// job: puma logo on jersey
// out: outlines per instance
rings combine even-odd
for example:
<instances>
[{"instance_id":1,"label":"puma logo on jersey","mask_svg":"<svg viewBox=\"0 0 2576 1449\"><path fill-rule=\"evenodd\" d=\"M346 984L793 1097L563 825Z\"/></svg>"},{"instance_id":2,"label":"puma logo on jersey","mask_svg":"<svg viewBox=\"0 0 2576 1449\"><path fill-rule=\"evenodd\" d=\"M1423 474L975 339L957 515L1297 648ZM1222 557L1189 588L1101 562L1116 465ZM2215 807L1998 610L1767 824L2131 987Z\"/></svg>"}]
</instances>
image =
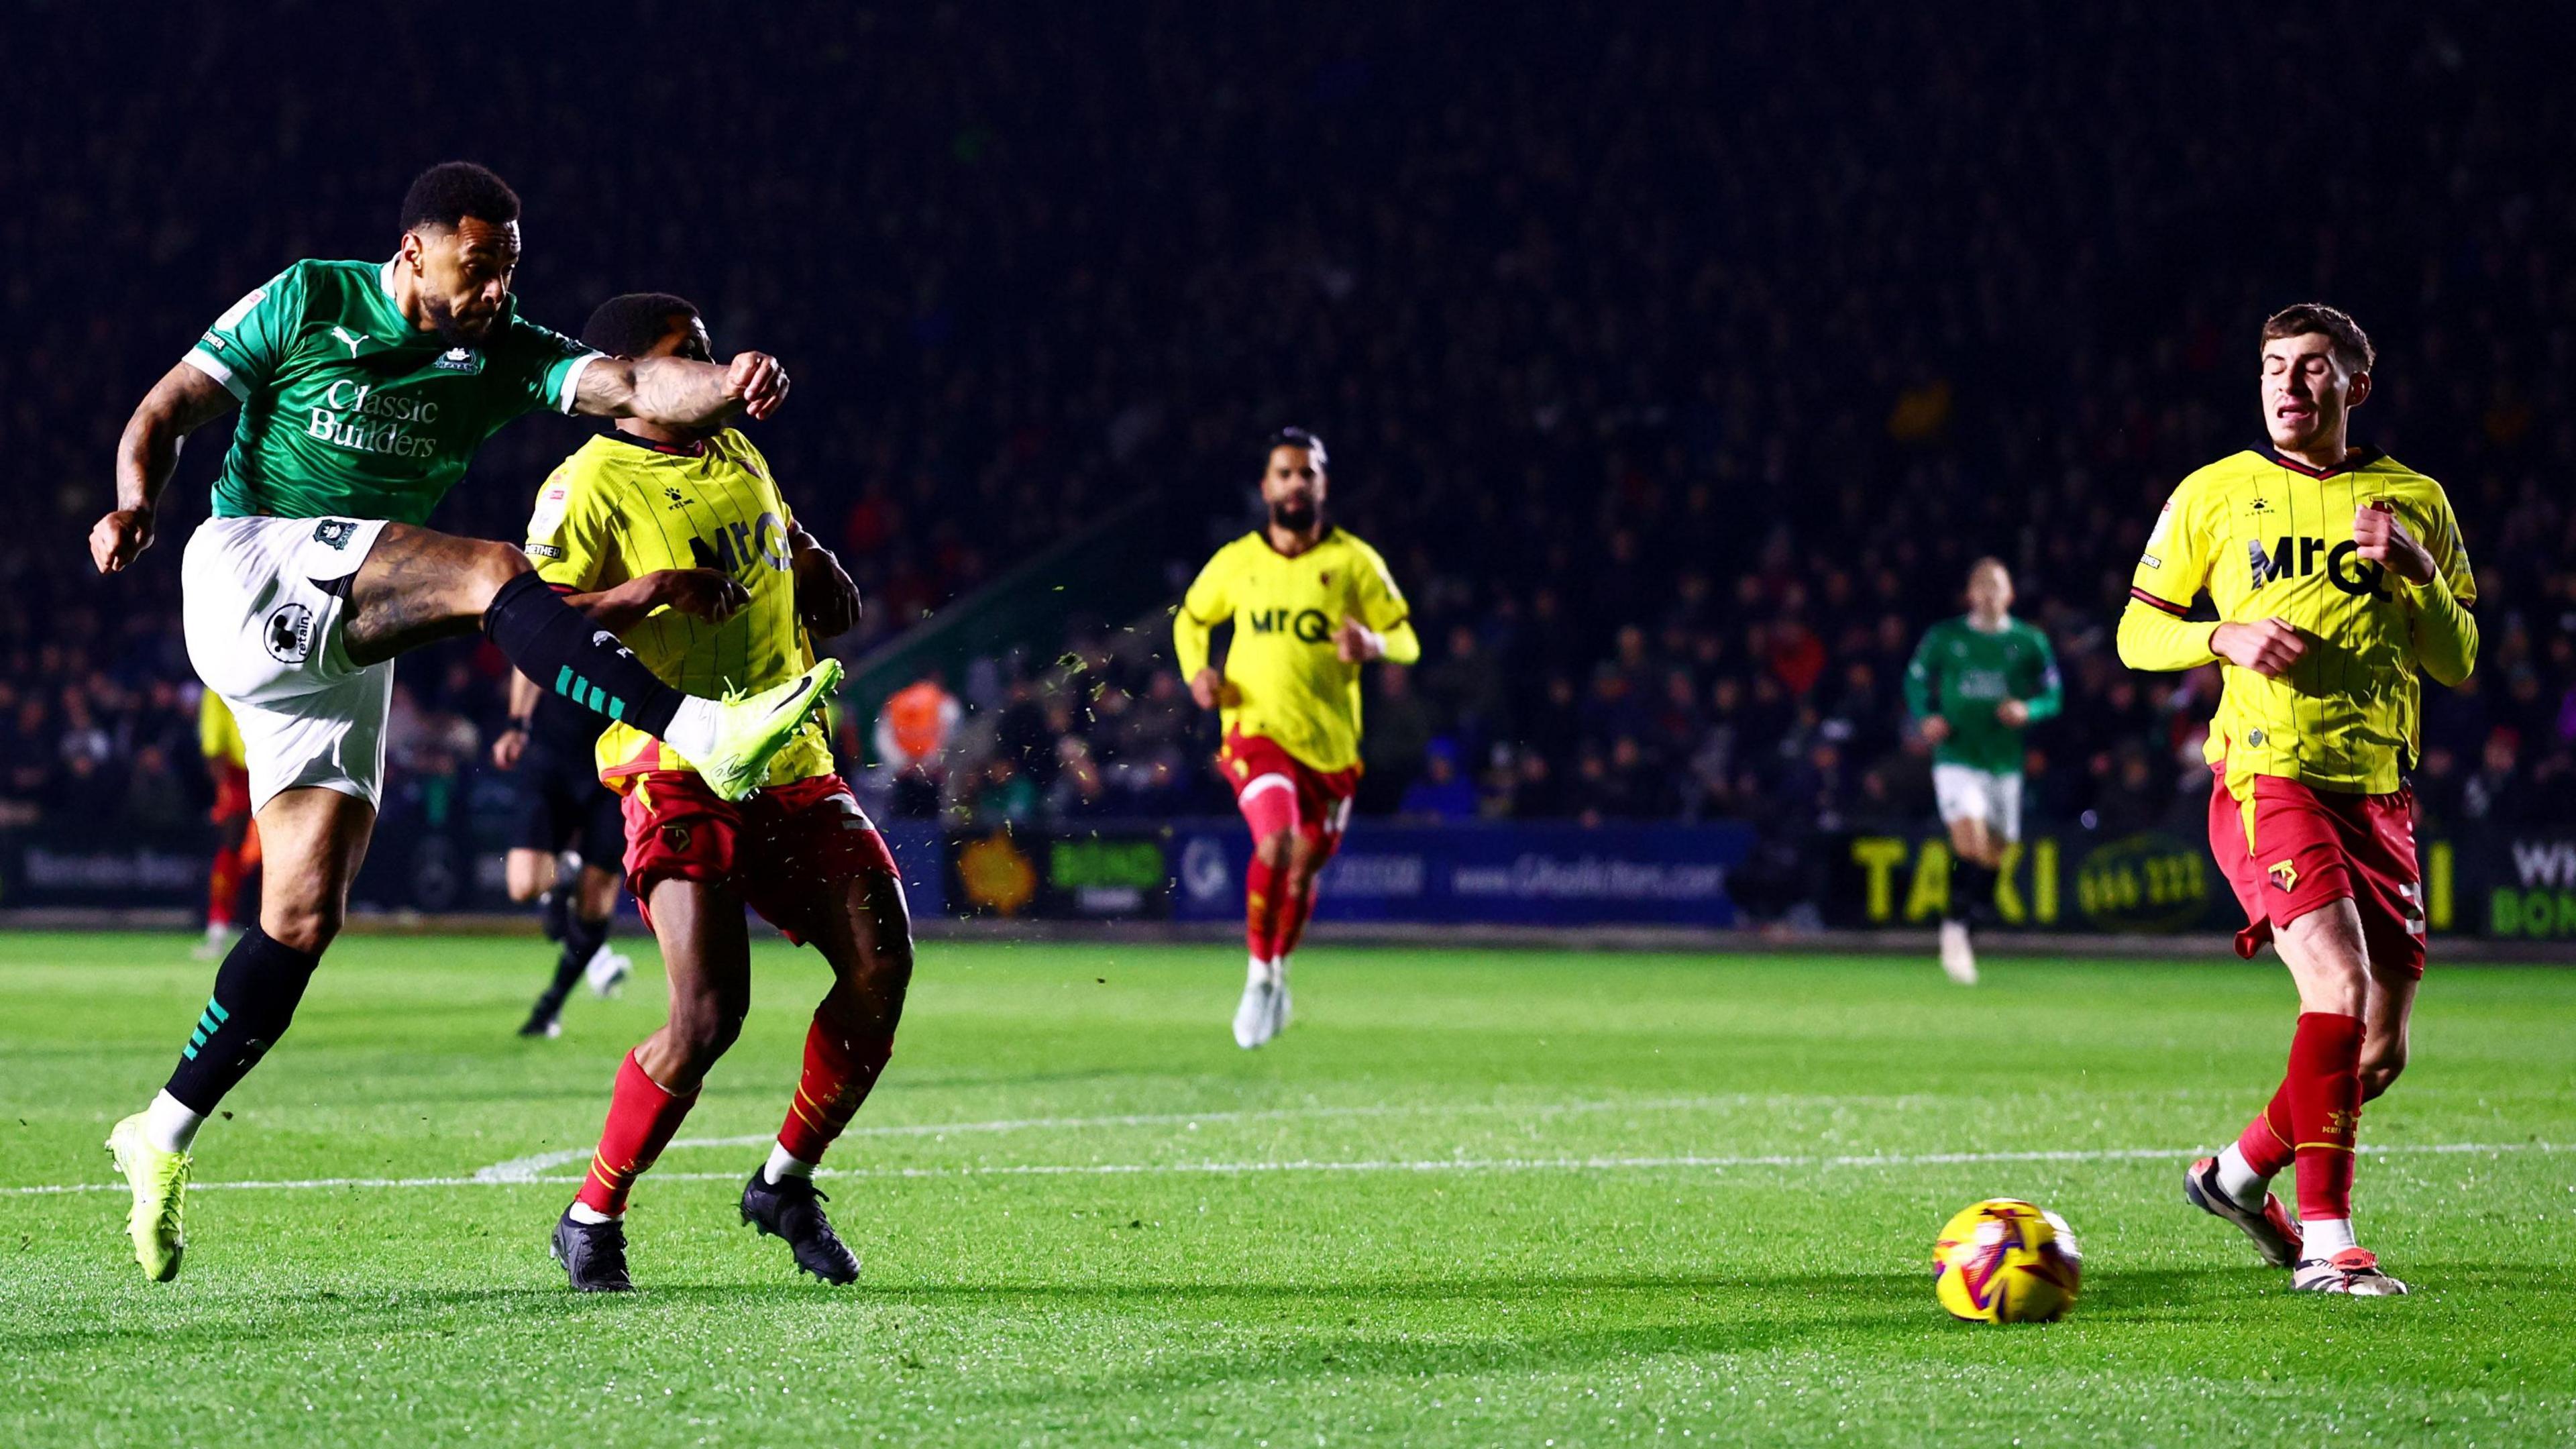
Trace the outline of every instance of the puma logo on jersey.
<instances>
[{"instance_id":1,"label":"puma logo on jersey","mask_svg":"<svg viewBox=\"0 0 2576 1449\"><path fill-rule=\"evenodd\" d=\"M335 324L330 328L331 334L347 346L352 360L356 357L365 339L359 335L352 333L342 326Z\"/></svg>"}]
</instances>

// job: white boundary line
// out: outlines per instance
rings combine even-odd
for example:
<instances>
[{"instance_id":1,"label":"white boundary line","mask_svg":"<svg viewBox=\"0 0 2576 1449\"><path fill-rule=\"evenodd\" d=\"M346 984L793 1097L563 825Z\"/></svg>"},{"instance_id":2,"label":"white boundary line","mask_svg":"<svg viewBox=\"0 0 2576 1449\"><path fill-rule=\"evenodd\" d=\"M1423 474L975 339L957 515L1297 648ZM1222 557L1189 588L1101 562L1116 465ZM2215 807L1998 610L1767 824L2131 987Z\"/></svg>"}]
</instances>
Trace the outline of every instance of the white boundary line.
<instances>
[{"instance_id":1,"label":"white boundary line","mask_svg":"<svg viewBox=\"0 0 2576 1449\"><path fill-rule=\"evenodd\" d=\"M824 1169L817 1176L848 1179L939 1179L1024 1176L1041 1177L1198 1175L1237 1176L1279 1173L1453 1173L1559 1171L1709 1170L1748 1167L1821 1169L1842 1168L1898 1168L2019 1163L2071 1163L2190 1159L2210 1151L2203 1147L1965 1153L1854 1155L1703 1155L1263 1161L1144 1164L973 1164L950 1167ZM582 1179L569 1176L485 1177L479 1175L400 1178L332 1178L194 1183L196 1190L281 1190L474 1187L536 1184L575 1185ZM2361 1157L2576 1152L2576 1144L2524 1142L2397 1145L2362 1148ZM123 1191L121 1182L0 1187L0 1194L20 1196ZM656 1181L734 1181L745 1174L734 1172L653 1173ZM744 1139L745 1145L768 1142L770 1138Z\"/></svg>"},{"instance_id":2,"label":"white boundary line","mask_svg":"<svg viewBox=\"0 0 2576 1449\"><path fill-rule=\"evenodd\" d=\"M1050 1117L925 1124L852 1125L842 1137L938 1137L950 1134L1003 1134L1024 1131L1175 1125L1227 1122L1508 1114L1535 1116L1631 1111L1716 1110L1735 1107L1901 1107L1947 1100L1929 1095L1732 1094L1666 1098L1600 1099L1547 1103L1372 1104L1070 1117ZM587 1160L594 1149L583 1147L527 1155L475 1170L474 1179L485 1182L532 1181L549 1169ZM773 1134L675 1139L666 1150L768 1145Z\"/></svg>"}]
</instances>

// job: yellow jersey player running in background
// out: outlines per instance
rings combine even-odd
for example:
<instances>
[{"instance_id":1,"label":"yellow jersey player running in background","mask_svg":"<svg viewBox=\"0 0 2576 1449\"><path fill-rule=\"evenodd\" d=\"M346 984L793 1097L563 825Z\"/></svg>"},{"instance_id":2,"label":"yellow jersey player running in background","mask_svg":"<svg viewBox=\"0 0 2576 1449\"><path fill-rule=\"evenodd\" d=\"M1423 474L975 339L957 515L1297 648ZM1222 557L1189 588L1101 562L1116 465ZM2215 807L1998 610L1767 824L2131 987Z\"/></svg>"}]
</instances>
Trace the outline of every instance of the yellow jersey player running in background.
<instances>
[{"instance_id":1,"label":"yellow jersey player running in background","mask_svg":"<svg viewBox=\"0 0 2576 1449\"><path fill-rule=\"evenodd\" d=\"M1314 908L1316 878L1342 839L1360 772L1360 665L1376 658L1409 665L1421 654L1403 596L1374 548L1326 521L1327 455L1322 439L1290 427L1272 436L1260 491L1269 514L1265 526L1219 549L1188 590L1174 621L1176 660L1199 707L1220 709L1224 742L1217 762L1253 835L1254 849L1245 877L1249 975L1232 1027L1239 1046L1250 1050L1275 1037L1289 1022L1288 964ZM1227 622L1233 629L1222 672L1209 664L1211 632Z\"/></svg>"},{"instance_id":2,"label":"yellow jersey player running in background","mask_svg":"<svg viewBox=\"0 0 2576 1449\"><path fill-rule=\"evenodd\" d=\"M209 815L216 836L209 872L206 935L192 953L199 960L218 959L229 949L235 932L234 917L242 887L261 859L257 828L252 809L246 747L235 716L217 693L208 688L201 693L199 709L199 740L213 792Z\"/></svg>"},{"instance_id":3,"label":"yellow jersey player running in background","mask_svg":"<svg viewBox=\"0 0 2576 1449\"><path fill-rule=\"evenodd\" d=\"M601 1139L576 1199L556 1225L551 1247L577 1291L630 1290L622 1218L629 1192L694 1106L702 1079L739 1034L751 991L745 905L826 958L834 977L808 1028L801 1079L767 1162L753 1171L740 1199L742 1220L787 1241L798 1267L834 1284L855 1280L860 1266L826 1219L811 1175L886 1067L911 970L911 939L903 892L889 851L836 771L825 727L809 716L749 799L727 800L665 742L615 721L597 741L599 776L623 795L625 877L660 945L670 985L670 1019L623 1060ZM732 428L696 431L633 421L587 442L544 485L525 545L539 572L667 682L713 693L761 689L813 667L811 640L843 633L857 621L858 593L835 559L797 525L762 454ZM583 330L587 342L609 356L702 358L711 353L704 325L690 302L664 294L634 294L606 302Z\"/></svg>"},{"instance_id":4,"label":"yellow jersey player running in background","mask_svg":"<svg viewBox=\"0 0 2576 1449\"><path fill-rule=\"evenodd\" d=\"M2293 1290L2379 1296L2407 1292L2354 1237L2351 1200L2358 1115L2405 1067L2409 1018L2425 960L2425 926L2412 797L2403 775L2419 751L2419 672L2454 686L2469 676L2477 650L2474 577L2450 503L2440 485L2372 449L2347 445L2347 413L2371 396L2374 348L2350 316L2310 303L2279 311L2261 328L2261 392L2272 451L2240 453L2196 471L2180 483L2151 531L2117 635L2121 658L2134 669L2183 670L2223 660L2224 689L2206 747L2215 775L2208 822L2212 850L2249 918L2236 943L2243 957L2273 940L2301 1001L2285 1079L2232 1147L2186 1171L2186 1201L2245 1231L2268 1261L2293 1270ZM2267 1190L2271 1177L2296 1162L2298 1214L2294 1222ZM2206 592L2218 621L2191 621L2190 605Z\"/></svg>"}]
</instances>

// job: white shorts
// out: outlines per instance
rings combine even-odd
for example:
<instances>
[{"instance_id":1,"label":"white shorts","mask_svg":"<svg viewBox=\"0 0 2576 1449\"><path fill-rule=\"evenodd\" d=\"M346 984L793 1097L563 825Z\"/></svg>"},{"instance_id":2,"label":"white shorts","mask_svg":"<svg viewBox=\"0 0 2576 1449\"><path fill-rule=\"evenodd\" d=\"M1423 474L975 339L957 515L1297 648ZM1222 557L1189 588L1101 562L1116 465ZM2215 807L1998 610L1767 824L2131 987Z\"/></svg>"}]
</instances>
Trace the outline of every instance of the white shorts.
<instances>
[{"instance_id":1,"label":"white shorts","mask_svg":"<svg viewBox=\"0 0 2576 1449\"><path fill-rule=\"evenodd\" d=\"M243 735L253 810L286 788L325 787L377 804L384 770L385 732L393 679L392 661L355 666L342 645L348 586L385 525L382 521L341 518L210 518L190 538L183 558L183 617L190 659L201 679L231 706Z\"/></svg>"},{"instance_id":2,"label":"white shorts","mask_svg":"<svg viewBox=\"0 0 2576 1449\"><path fill-rule=\"evenodd\" d=\"M1945 824L1965 819L1982 821L1999 839L2009 842L2020 840L2022 781L2020 773L1996 773L1960 764L1934 763L1933 778L1939 814Z\"/></svg>"}]
</instances>

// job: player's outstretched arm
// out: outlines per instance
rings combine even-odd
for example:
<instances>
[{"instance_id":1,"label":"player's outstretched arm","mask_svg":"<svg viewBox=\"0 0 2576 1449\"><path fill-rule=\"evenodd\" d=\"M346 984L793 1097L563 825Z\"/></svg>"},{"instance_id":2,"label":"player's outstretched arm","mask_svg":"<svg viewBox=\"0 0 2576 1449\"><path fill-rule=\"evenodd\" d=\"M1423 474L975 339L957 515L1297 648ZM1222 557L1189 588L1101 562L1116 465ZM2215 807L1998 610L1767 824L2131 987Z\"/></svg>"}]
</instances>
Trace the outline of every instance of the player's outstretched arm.
<instances>
[{"instance_id":1,"label":"player's outstretched arm","mask_svg":"<svg viewBox=\"0 0 2576 1449\"><path fill-rule=\"evenodd\" d=\"M599 358L581 370L573 411L586 416L636 418L663 426L699 430L716 427L738 414L766 420L786 397L790 382L781 364L767 354L746 351L723 365L671 357L639 359Z\"/></svg>"},{"instance_id":2,"label":"player's outstretched arm","mask_svg":"<svg viewBox=\"0 0 2576 1449\"><path fill-rule=\"evenodd\" d=\"M715 568L662 569L633 578L609 589L566 595L564 602L602 629L621 634L663 606L719 625L750 603L748 590L731 576Z\"/></svg>"},{"instance_id":3,"label":"player's outstretched arm","mask_svg":"<svg viewBox=\"0 0 2576 1449\"><path fill-rule=\"evenodd\" d=\"M158 500L175 466L185 436L236 406L236 396L205 373L184 363L172 367L137 406L119 441L116 463L116 507L95 524L89 539L94 564L102 574L125 569L152 541Z\"/></svg>"}]
</instances>

